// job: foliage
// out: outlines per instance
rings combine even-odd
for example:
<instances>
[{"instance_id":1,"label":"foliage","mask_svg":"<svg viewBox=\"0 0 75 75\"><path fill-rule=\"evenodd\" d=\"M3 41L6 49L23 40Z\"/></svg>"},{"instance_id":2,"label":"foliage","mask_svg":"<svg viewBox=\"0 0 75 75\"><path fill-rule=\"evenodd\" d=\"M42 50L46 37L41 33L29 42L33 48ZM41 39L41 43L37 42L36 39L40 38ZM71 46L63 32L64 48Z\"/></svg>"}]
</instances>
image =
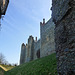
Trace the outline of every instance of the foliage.
<instances>
[{"instance_id":1,"label":"foliage","mask_svg":"<svg viewBox=\"0 0 75 75\"><path fill-rule=\"evenodd\" d=\"M0 70L0 75L4 75L4 71L1 67Z\"/></svg>"},{"instance_id":2,"label":"foliage","mask_svg":"<svg viewBox=\"0 0 75 75\"><path fill-rule=\"evenodd\" d=\"M5 57L1 52L0 55L0 64L4 64L7 65L8 63L8 61L6 61Z\"/></svg>"},{"instance_id":3,"label":"foliage","mask_svg":"<svg viewBox=\"0 0 75 75\"><path fill-rule=\"evenodd\" d=\"M51 55L45 57L32 61L28 63L23 64L12 69L6 72L5 71L5 75L57 75L57 71L56 58L55 54L51 54Z\"/></svg>"},{"instance_id":4,"label":"foliage","mask_svg":"<svg viewBox=\"0 0 75 75\"><path fill-rule=\"evenodd\" d=\"M3 54L1 52L0 55L0 64L3 64L5 60L5 58Z\"/></svg>"},{"instance_id":5,"label":"foliage","mask_svg":"<svg viewBox=\"0 0 75 75\"><path fill-rule=\"evenodd\" d=\"M10 70L16 66L8 65L0 64L8 70Z\"/></svg>"}]
</instances>

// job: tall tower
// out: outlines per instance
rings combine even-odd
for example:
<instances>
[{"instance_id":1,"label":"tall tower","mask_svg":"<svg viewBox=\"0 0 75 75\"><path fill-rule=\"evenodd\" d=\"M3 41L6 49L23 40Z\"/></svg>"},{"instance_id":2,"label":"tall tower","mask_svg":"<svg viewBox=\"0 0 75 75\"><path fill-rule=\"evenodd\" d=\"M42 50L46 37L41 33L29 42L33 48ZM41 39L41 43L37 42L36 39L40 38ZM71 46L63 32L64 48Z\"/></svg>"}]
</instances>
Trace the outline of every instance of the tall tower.
<instances>
[{"instance_id":1,"label":"tall tower","mask_svg":"<svg viewBox=\"0 0 75 75\"><path fill-rule=\"evenodd\" d=\"M31 36L29 36L28 42L28 46L27 57L27 61L29 61L33 60L34 52L34 38Z\"/></svg>"},{"instance_id":2,"label":"tall tower","mask_svg":"<svg viewBox=\"0 0 75 75\"><path fill-rule=\"evenodd\" d=\"M23 43L21 47L21 51L20 60L20 64L21 64L25 63L26 57L26 47L24 43Z\"/></svg>"},{"instance_id":3,"label":"tall tower","mask_svg":"<svg viewBox=\"0 0 75 75\"><path fill-rule=\"evenodd\" d=\"M52 19L49 19L45 24L45 19L43 19L43 24L41 21L40 24L40 40L41 38L40 43L41 43L40 50L40 57L42 57L50 55L50 54L55 52L55 48L54 35L54 30L55 26L53 22L52 23Z\"/></svg>"}]
</instances>

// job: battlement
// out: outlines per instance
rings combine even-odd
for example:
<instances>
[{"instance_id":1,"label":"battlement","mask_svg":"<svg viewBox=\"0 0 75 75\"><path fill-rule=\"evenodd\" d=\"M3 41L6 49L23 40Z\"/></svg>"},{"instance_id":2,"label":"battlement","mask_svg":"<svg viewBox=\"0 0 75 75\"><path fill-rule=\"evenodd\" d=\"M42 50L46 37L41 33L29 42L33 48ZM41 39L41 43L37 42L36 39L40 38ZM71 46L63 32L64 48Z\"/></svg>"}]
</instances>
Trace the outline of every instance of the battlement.
<instances>
[{"instance_id":1,"label":"battlement","mask_svg":"<svg viewBox=\"0 0 75 75\"><path fill-rule=\"evenodd\" d=\"M43 18L43 22L44 23L40 22L40 25L44 26L45 24L45 18Z\"/></svg>"},{"instance_id":2,"label":"battlement","mask_svg":"<svg viewBox=\"0 0 75 75\"><path fill-rule=\"evenodd\" d=\"M34 41L34 37L31 35L30 37L29 35L28 42L28 43L32 43L30 42Z\"/></svg>"},{"instance_id":3,"label":"battlement","mask_svg":"<svg viewBox=\"0 0 75 75\"><path fill-rule=\"evenodd\" d=\"M22 46L25 46L24 42L23 44L22 42Z\"/></svg>"},{"instance_id":4,"label":"battlement","mask_svg":"<svg viewBox=\"0 0 75 75\"><path fill-rule=\"evenodd\" d=\"M48 32L48 29L50 31L55 28L55 24L53 23L52 18L50 19L46 22L44 26L40 25L40 36L44 34L42 33Z\"/></svg>"},{"instance_id":5,"label":"battlement","mask_svg":"<svg viewBox=\"0 0 75 75\"><path fill-rule=\"evenodd\" d=\"M31 35L30 34L29 39L33 39L33 36Z\"/></svg>"}]
</instances>

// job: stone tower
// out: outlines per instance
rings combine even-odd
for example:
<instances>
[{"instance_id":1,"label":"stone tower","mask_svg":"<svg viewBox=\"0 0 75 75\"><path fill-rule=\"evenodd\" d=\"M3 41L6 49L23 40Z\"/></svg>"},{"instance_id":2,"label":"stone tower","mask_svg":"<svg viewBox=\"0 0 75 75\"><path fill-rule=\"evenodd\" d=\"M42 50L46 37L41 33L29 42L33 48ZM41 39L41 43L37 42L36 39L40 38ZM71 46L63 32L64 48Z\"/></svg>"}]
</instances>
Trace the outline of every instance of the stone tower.
<instances>
[{"instance_id":1,"label":"stone tower","mask_svg":"<svg viewBox=\"0 0 75 75\"><path fill-rule=\"evenodd\" d=\"M23 43L21 47L21 51L20 60L20 64L21 64L25 63L26 57L26 47L24 43Z\"/></svg>"},{"instance_id":2,"label":"stone tower","mask_svg":"<svg viewBox=\"0 0 75 75\"><path fill-rule=\"evenodd\" d=\"M55 24L55 42L56 46L55 44L56 50L56 54L58 63L57 65L58 75L75 75L75 0L52 0L52 17Z\"/></svg>"},{"instance_id":3,"label":"stone tower","mask_svg":"<svg viewBox=\"0 0 75 75\"><path fill-rule=\"evenodd\" d=\"M55 47L54 34L54 30L55 26L53 22L52 23L52 19L49 19L45 24L45 19L43 19L43 24L41 21L40 24L40 40L41 38L40 43L41 47L40 52L40 57L42 57L50 55L50 54L55 52Z\"/></svg>"},{"instance_id":4,"label":"stone tower","mask_svg":"<svg viewBox=\"0 0 75 75\"><path fill-rule=\"evenodd\" d=\"M27 62L28 58L27 60L28 50L28 44L26 44L26 58L25 62Z\"/></svg>"},{"instance_id":5,"label":"stone tower","mask_svg":"<svg viewBox=\"0 0 75 75\"><path fill-rule=\"evenodd\" d=\"M29 36L28 43L27 56L27 62L33 60L34 54L34 38L31 36Z\"/></svg>"}]
</instances>

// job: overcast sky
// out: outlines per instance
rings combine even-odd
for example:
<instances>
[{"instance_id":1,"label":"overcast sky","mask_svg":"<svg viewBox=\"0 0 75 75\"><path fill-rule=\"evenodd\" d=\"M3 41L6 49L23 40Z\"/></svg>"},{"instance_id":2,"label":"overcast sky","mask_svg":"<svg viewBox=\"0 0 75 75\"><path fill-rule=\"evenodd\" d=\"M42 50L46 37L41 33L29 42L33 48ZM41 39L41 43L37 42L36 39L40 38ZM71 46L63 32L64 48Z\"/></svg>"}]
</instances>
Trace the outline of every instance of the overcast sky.
<instances>
[{"instance_id":1,"label":"overcast sky","mask_svg":"<svg viewBox=\"0 0 75 75\"><path fill-rule=\"evenodd\" d=\"M6 60L10 63L19 63L20 55L21 48L21 44L24 42L25 43L27 43L27 38L28 40L29 35L31 35L35 37L37 36L39 40L40 36L40 22L42 22L43 18L45 18L47 22L51 17L51 10L50 10L52 2L51 1L53 0L36 0L38 1L34 0L10 0L8 8L5 17L4 15L4 20L2 22L2 28L0 32L0 53L3 53L5 56Z\"/></svg>"}]
</instances>

